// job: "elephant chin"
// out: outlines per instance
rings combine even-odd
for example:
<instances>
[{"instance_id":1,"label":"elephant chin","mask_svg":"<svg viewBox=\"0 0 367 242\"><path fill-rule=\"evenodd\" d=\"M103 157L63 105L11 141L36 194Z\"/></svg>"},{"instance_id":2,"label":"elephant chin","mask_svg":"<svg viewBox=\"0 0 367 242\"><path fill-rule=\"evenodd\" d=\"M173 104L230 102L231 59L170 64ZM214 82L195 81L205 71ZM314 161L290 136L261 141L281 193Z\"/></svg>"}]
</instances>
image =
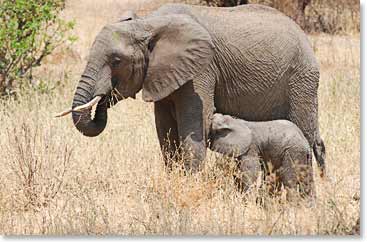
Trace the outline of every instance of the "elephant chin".
<instances>
[{"instance_id":1,"label":"elephant chin","mask_svg":"<svg viewBox=\"0 0 367 242\"><path fill-rule=\"evenodd\" d=\"M105 129L107 122L107 105L106 98L102 98L97 105L95 112L94 118L92 120L92 108L89 108L79 112L73 112L72 115L73 121L76 128L84 135L89 137L93 137L97 136ZM80 106L80 102L79 105L72 105L75 106Z\"/></svg>"}]
</instances>

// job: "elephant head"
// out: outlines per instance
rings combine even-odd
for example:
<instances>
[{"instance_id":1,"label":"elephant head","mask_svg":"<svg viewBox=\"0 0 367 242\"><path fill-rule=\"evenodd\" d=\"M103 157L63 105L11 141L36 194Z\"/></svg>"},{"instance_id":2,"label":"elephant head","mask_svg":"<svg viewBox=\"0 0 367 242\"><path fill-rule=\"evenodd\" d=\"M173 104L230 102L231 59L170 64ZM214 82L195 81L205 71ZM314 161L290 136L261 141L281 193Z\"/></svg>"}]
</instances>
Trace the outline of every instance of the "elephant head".
<instances>
[{"instance_id":1,"label":"elephant head","mask_svg":"<svg viewBox=\"0 0 367 242\"><path fill-rule=\"evenodd\" d=\"M191 17L187 15L178 14L148 17L139 19L132 13L128 18L124 18L120 21L104 27L97 36L91 48L86 67L77 86L73 100L72 113L74 124L78 130L87 136L96 136L104 130L107 122L107 109L118 101L130 97L135 98L136 93L142 90L144 101L153 102L163 99L204 70L211 61L214 51L210 34L205 28ZM98 103L93 120L91 116L92 105Z\"/></svg>"},{"instance_id":2,"label":"elephant head","mask_svg":"<svg viewBox=\"0 0 367 242\"><path fill-rule=\"evenodd\" d=\"M248 152L253 141L253 136L252 132L241 119L237 119L232 117L228 115L224 115L216 112L213 116L212 124L209 136L210 142L210 149L219 153L227 155L233 155L237 156L242 155Z\"/></svg>"}]
</instances>

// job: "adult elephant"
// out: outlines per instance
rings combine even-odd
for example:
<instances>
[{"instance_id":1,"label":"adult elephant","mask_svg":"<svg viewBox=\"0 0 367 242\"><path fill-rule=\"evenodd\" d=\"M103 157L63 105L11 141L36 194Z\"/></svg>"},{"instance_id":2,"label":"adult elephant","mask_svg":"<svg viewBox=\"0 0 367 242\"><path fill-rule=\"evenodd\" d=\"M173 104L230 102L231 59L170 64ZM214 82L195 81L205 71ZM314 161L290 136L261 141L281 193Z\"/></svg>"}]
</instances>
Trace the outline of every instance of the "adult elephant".
<instances>
[{"instance_id":1,"label":"adult elephant","mask_svg":"<svg viewBox=\"0 0 367 242\"><path fill-rule=\"evenodd\" d=\"M295 123L303 132L313 150L319 165L324 168L325 147L319 133L317 96L319 77L319 66L305 34L292 20L276 10L265 6L251 4L233 8L212 8L168 3L144 18L130 17L104 27L94 41L85 70L78 84L72 104L73 112L72 116L76 128L86 136L97 136L105 129L107 118L107 108L114 102L129 97L134 97L141 89L144 102L154 102L156 127L161 148L166 161L176 152L177 146L168 144L182 144L181 148L190 156L185 159L187 168L197 170L205 157L207 144L207 137L214 108L220 113L227 114L251 121L259 121L279 119L287 119ZM95 117L91 120L91 106L98 102Z\"/></svg>"}]
</instances>

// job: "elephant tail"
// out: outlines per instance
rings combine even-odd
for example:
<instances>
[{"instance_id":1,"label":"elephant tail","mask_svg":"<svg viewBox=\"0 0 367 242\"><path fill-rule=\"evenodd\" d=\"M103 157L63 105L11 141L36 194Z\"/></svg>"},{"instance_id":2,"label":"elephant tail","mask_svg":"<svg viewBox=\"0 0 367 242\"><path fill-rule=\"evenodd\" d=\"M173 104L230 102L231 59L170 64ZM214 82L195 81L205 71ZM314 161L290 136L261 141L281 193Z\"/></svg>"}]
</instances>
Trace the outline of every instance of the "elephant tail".
<instances>
[{"instance_id":1,"label":"elephant tail","mask_svg":"<svg viewBox=\"0 0 367 242\"><path fill-rule=\"evenodd\" d=\"M323 177L325 176L326 170L325 157L326 159L326 151L325 147L324 142L320 136L319 133L316 137L316 139L313 145L313 150L315 157L317 161L318 166L320 170L320 176Z\"/></svg>"}]
</instances>

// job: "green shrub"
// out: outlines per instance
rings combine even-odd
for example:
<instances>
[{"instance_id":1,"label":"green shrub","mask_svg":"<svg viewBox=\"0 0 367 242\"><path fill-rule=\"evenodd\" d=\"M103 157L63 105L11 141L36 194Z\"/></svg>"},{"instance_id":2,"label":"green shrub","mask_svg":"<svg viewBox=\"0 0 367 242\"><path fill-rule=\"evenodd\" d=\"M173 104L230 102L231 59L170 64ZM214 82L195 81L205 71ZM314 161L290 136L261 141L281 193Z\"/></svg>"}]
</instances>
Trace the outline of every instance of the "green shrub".
<instances>
[{"instance_id":1,"label":"green shrub","mask_svg":"<svg viewBox=\"0 0 367 242\"><path fill-rule=\"evenodd\" d=\"M74 41L75 37L67 34L74 26L74 21L64 21L58 15L65 6L65 0L0 0L0 94L4 95L14 92L15 88L21 88L27 85L31 85L32 75L32 69L40 64L43 58L48 55L58 46L67 41Z\"/></svg>"}]
</instances>

